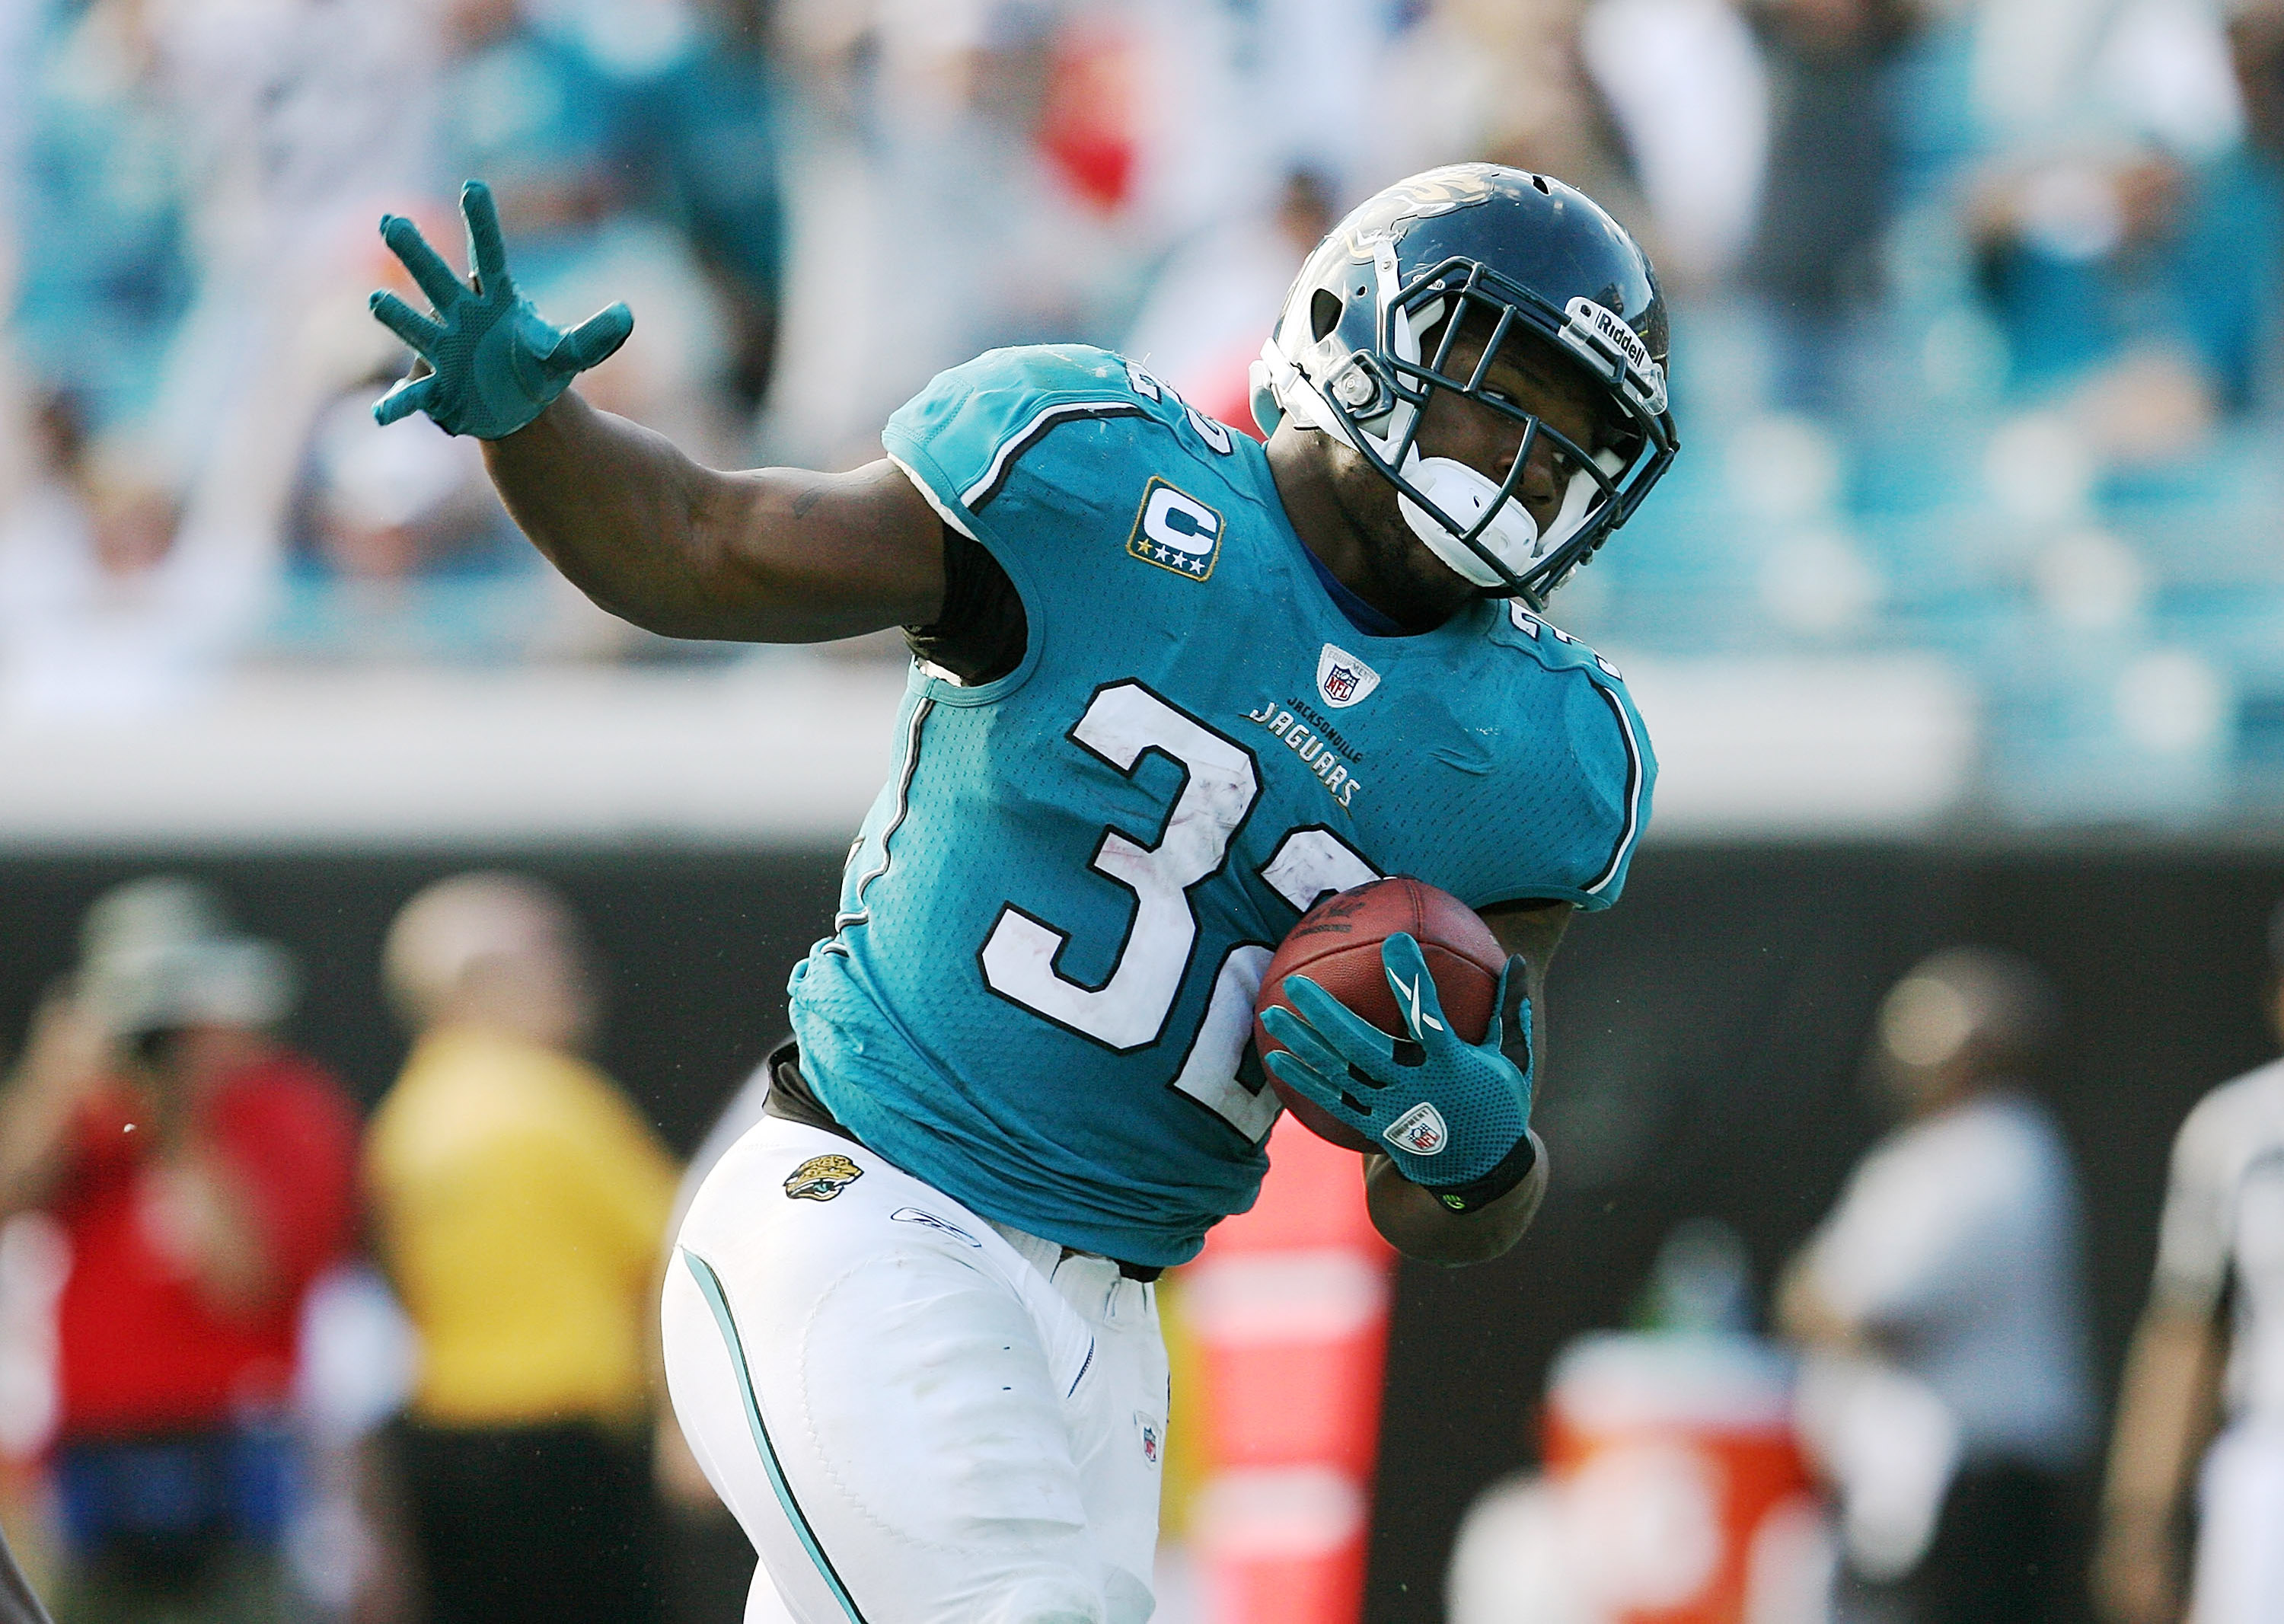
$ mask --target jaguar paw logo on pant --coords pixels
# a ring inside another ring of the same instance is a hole
[[[826,1201],[835,1198],[842,1190],[863,1176],[863,1169],[844,1155],[827,1154],[807,1159],[786,1180],[784,1189],[788,1198]]]

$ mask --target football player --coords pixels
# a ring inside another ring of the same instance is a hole
[[[534,543],[604,608],[670,636],[805,643],[901,626],[915,653],[888,780],[849,858],[839,917],[791,981],[795,1048],[776,1056],[766,1114],[710,1175],[680,1230],[663,1308],[671,1396],[694,1450],[763,1558],[749,1615],[823,1624],[1141,1620],[1148,1614],[1167,1377],[1151,1282],[1255,1195],[1277,1103],[1247,1044],[1258,982],[1274,946],[1318,895],[1391,872],[1415,874],[1484,912],[1511,951],[1505,1019],[1472,1045],[1448,1028],[1412,937],[1384,944],[1410,1031],[1384,1035],[1295,976],[1277,1076],[1388,1148],[1363,1163],[1373,1221],[1407,1254],[1460,1263],[1505,1253],[1537,1208],[1547,1163],[1529,1123],[1542,977],[1570,914],[1615,901],[1649,809],[1653,759],[1616,669],[1541,618],[1545,597],[1627,518],[1673,457],[1663,304],[1646,256],[1601,207],[1546,176],[1473,164],[1420,175],[1365,201],[1307,260],[1255,372],[1264,447],[1201,414],[1138,363],[1080,345],[996,350],[937,378],[888,423],[883,459],[849,473],[711,471],[565,388],[630,332],[623,305],[564,332],[518,298],[485,188],[465,190],[473,286],[397,217],[381,226],[434,310],[376,293],[372,308],[427,363],[376,407],[478,437],[505,502]]]

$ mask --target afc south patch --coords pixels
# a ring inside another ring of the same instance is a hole
[[[1149,479],[1126,549],[1130,556],[1200,582],[1211,578],[1225,528],[1223,516],[1214,508],[1185,494],[1159,476]]]
[[[844,1189],[864,1175],[864,1170],[845,1155],[831,1153],[810,1158],[801,1163],[785,1181],[784,1189],[788,1198],[823,1201],[833,1200]]]

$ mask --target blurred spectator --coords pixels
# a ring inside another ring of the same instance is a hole
[[[2022,1091],[2025,1077],[2054,1032],[2051,992],[2024,961],[1991,949],[1960,947],[1925,959],[1890,991],[1880,1008],[1870,1067],[1908,1118],[1860,1162],[1837,1206],[1789,1267],[1779,1299],[1781,1328],[1808,1353],[1800,1400],[1804,1435],[1842,1493],[1847,1553],[1857,1577],[1921,1624],[2030,1624],[2066,1616],[2062,1478],[2082,1456],[2091,1414],[2083,1345],[2077,1200],[2068,1152],[2048,1114]]]
[[[1738,6],[1730,0],[1591,0],[1581,22],[1582,53],[1621,133],[1655,227],[1660,278],[1670,296],[1716,293],[1734,273],[1752,228],[1769,155],[1770,88],[1761,51]]]
[[[2257,374],[2272,366],[2280,221],[2272,173],[2279,134],[2272,107],[2278,30],[2265,0],[2253,0],[2224,32],[2217,8],[2141,4],[2031,14],[2022,0],[1989,0],[1976,43],[1975,82],[1989,153],[1968,189],[1965,219],[1981,286],[2008,343],[2014,387],[2035,397],[2073,393],[2100,449],[2124,461],[2152,461],[2196,443],[2217,410],[2239,410],[2252,398]]]
[[[413,1536],[426,1576],[430,1624],[651,1620],[658,1616],[657,1522],[646,1443],[661,1239],[673,1200],[677,1171],[656,1138],[612,1083],[576,1056],[595,1022],[596,999],[574,918],[552,891],[518,875],[473,873],[434,884],[408,902],[390,928],[383,956],[388,992],[418,1038],[402,1075],[373,1116],[365,1171],[384,1258],[422,1343],[419,1373],[399,1443]]]
[[[161,58],[147,7],[136,0],[95,0],[82,6],[51,6],[31,63],[20,246],[21,262],[12,329],[35,396],[69,391],[96,435],[134,423],[153,406],[167,353],[198,286],[181,120],[165,90]]]
[[[517,286],[544,309],[589,311],[623,298],[644,315],[637,338],[582,384],[590,401],[719,455],[739,435],[713,391],[723,381],[755,396],[770,361],[777,226],[765,83],[751,44],[752,25],[725,2],[718,24],[683,0],[632,7],[574,4],[525,7],[514,0],[446,0],[430,198],[442,204],[471,176],[489,183],[516,253]]]
[[[2117,1624],[2168,1624],[2180,1613],[2180,1532],[2193,1475],[2197,1481],[2193,1598],[2187,1614],[2197,1624],[2249,1624],[2284,1618],[2284,1060],[2216,1088],[2190,1113],[2174,1144],[2155,1280],[2127,1363],[2109,1463],[2094,1581],[2101,1612]],[[2284,908],[2270,921],[2270,1019],[2284,1036]]]
[[[20,1064],[0,1099],[0,1214],[44,1207],[69,1241],[70,1268],[57,1308],[60,1413],[52,1467],[66,1556],[55,1609],[62,1620],[284,1620],[296,1613],[278,1544],[293,1508],[293,1462],[284,1414],[293,1390],[301,1298],[309,1283],[348,1248],[353,1223],[355,1115],[332,1080],[268,1035],[293,1003],[293,972],[278,948],[235,933],[211,893],[187,880],[154,878],[108,892],[86,916],[78,974],[42,1004]]]
[[[765,0],[713,0],[693,21],[696,39],[672,64],[637,87],[632,100],[633,143],[656,167],[660,200],[686,237],[708,281],[725,326],[723,383],[740,413],[750,419],[767,391],[774,363],[782,285],[785,224],[777,161],[781,136],[764,48]]]
[[[1177,248],[1159,271],[1122,350],[1215,418],[1255,433],[1249,402],[1248,367],[1257,358],[1301,263],[1336,221],[1327,181],[1310,170],[1296,169],[1287,175],[1273,212],[1230,223]]]
[[[1124,129],[1115,121],[1065,129],[1064,158],[1085,154],[1076,174],[1044,144],[1049,101],[1069,107],[1073,76],[1117,83],[1129,107],[1142,99],[1123,76],[1134,66],[1113,7],[1084,20],[1095,32],[1059,54],[1064,8],[1047,0],[880,0],[856,6],[817,2],[784,6],[777,31],[811,121],[797,154],[794,253],[786,274],[785,340],[761,436],[769,458],[847,467],[877,457],[879,422],[934,372],[995,345],[1049,340],[1107,341],[1103,321],[1138,268],[1122,226]],[[1099,165],[1098,179],[1117,179],[1119,204],[1083,194],[1081,175]]]
[[[39,465],[36,480],[14,504],[0,509],[0,714],[59,718],[131,715],[177,707],[199,693],[254,621],[267,593],[267,557],[215,530],[188,531],[182,524],[180,494],[163,457],[145,440],[121,432],[103,441],[90,439],[74,395],[50,396],[35,423]]]
[[[1769,66],[1773,113],[1766,176],[1745,269],[1746,281],[1769,301],[1778,360],[1777,402],[1787,410],[1828,412],[1844,404],[1842,347],[1849,324],[1870,306],[1877,292],[1876,251],[1895,199],[1888,115],[1881,88],[1882,71],[1915,23],[1912,0],[1760,0],[1753,8]]]
[[[340,396],[319,416],[314,428],[300,518],[306,560],[328,575],[383,590],[430,573],[526,563],[529,556],[485,479],[480,443],[450,436],[429,423],[426,432],[402,435],[379,433],[370,412],[387,386],[367,385]]]
[[[1589,67],[1581,40],[1583,0],[1434,0],[1421,20],[1394,43],[1382,73],[1381,103],[1388,115],[1381,162],[1389,176],[1442,163],[1487,160],[1545,172],[1587,191],[1643,239],[1654,260],[1662,263],[1663,254],[1624,154],[1609,104]]]
[[[544,282],[591,247],[593,231],[622,202],[611,168],[619,102],[585,58],[559,35],[533,27],[518,0],[448,0],[441,12],[447,57],[438,94],[440,126],[433,191],[450,198],[466,177],[481,176],[493,189],[504,226],[517,246],[519,277]]]

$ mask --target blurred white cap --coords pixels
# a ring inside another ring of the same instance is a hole
[[[266,1027],[284,1019],[299,991],[293,964],[283,949],[238,932],[213,891],[193,880],[176,876],[157,876],[129,882],[105,894],[90,908],[82,927],[80,989],[87,1010],[106,1032],[120,1037],[187,1025],[210,1024]]]

